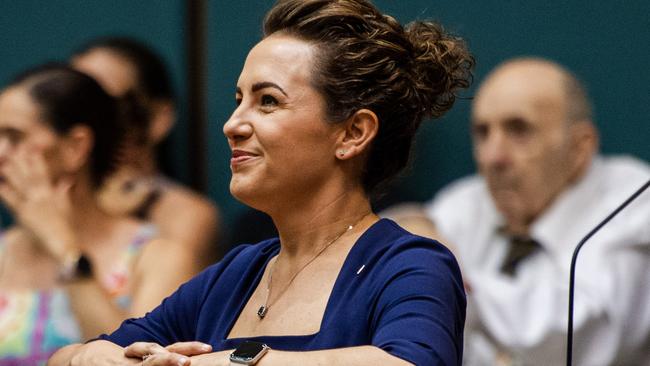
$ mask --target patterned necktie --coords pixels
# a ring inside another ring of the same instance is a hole
[[[508,252],[501,267],[501,272],[510,276],[513,276],[518,265],[524,260],[541,248],[538,242],[527,236],[514,236],[510,239]]]

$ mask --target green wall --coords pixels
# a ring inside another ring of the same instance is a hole
[[[573,70],[586,84],[594,100],[597,122],[601,130],[603,151],[629,153],[650,161],[648,117],[650,113],[650,2],[639,0],[622,2],[532,1],[493,0],[474,1],[376,0],[378,7],[404,21],[431,18],[441,21],[450,30],[466,38],[477,59],[476,80],[480,82],[489,70],[504,59],[522,55],[535,55],[552,58]],[[169,144],[174,154],[170,169],[180,181],[189,181],[186,108],[185,59],[184,0],[62,0],[52,1],[22,0],[18,1],[0,0],[0,84],[4,85],[10,76],[26,67],[52,59],[64,59],[76,46],[95,36],[110,34],[131,35],[148,42],[165,57],[171,69],[180,98],[180,120]],[[261,37],[261,20],[274,1],[268,0],[209,0],[207,4],[207,99],[208,127],[206,132],[209,187],[208,193],[222,207],[227,223],[244,208],[228,194],[229,168],[229,152],[221,129],[234,107],[234,87],[248,50]],[[440,120],[424,125],[417,142],[413,166],[397,183],[389,199],[426,200],[444,184],[473,170],[468,130],[469,100],[459,100],[453,110]],[[465,95],[471,98],[474,88]]]

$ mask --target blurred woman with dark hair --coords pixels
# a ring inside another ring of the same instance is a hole
[[[197,271],[208,264],[217,252],[216,244],[219,228],[218,208],[209,200],[162,175],[157,162],[157,149],[170,131],[176,118],[173,87],[170,77],[162,60],[152,49],[133,39],[121,37],[107,37],[91,41],[75,52],[71,62],[73,67],[92,76],[113,96],[120,97],[131,94],[139,103],[141,114],[127,126],[126,141],[120,152],[119,166],[116,173],[109,178],[100,191],[99,197],[100,205],[109,212],[120,214],[125,213],[154,223],[164,238],[184,244],[192,254]]]
[[[143,315],[194,273],[181,259],[188,255],[183,248],[159,239],[152,226],[135,219],[109,215],[97,206],[96,191],[113,169],[115,157],[123,135],[120,120],[130,116],[127,102],[120,102],[108,95],[94,79],[65,65],[49,64],[28,71],[15,79],[0,94],[0,196],[13,214],[17,223],[0,235],[0,363],[4,365],[41,365],[58,347],[92,337],[112,329],[126,318]]]
[[[231,193],[243,202],[272,216],[280,237],[234,248],[223,260],[179,288],[177,292],[145,317],[127,321],[115,332],[89,344],[68,346],[53,357],[50,365],[109,365],[119,363],[145,365],[396,365],[461,365],[465,302],[461,275],[453,255],[440,243],[408,233],[390,220],[380,219],[371,211],[369,196],[406,166],[415,132],[425,117],[441,115],[452,106],[458,89],[469,86],[473,59],[460,39],[448,35],[436,23],[416,22],[404,27],[393,18],[381,13],[367,0],[279,0],[267,15],[264,26],[265,36],[249,53],[235,89],[236,108],[223,128],[231,149]]]

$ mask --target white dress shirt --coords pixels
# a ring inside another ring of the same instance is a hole
[[[469,284],[465,358],[465,365],[561,365],[565,363],[569,276],[571,258],[574,248],[583,237],[631,194],[650,178],[650,165],[630,157],[598,157],[580,181],[562,193],[531,227],[531,235],[543,248],[519,264],[514,276],[503,275],[499,270],[508,249],[508,239],[498,232],[503,222],[490,197],[484,180],[478,176],[464,178],[441,191],[427,207],[427,212],[444,240],[448,240],[460,263],[465,280]],[[605,365],[650,365],[650,188],[584,244],[577,262],[574,323],[574,365],[594,366]]]

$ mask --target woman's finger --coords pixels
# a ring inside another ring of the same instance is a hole
[[[20,195],[8,184],[3,182],[4,183],[0,183],[0,198],[7,206],[11,211],[16,212],[17,209],[21,201]]]
[[[13,190],[21,196],[24,196],[24,190],[28,188],[28,185],[26,184],[26,180],[23,176],[21,170],[16,166],[16,162],[12,159],[7,159],[3,164],[1,171],[4,182],[3,183],[11,186]]]
[[[48,184],[50,180],[50,174],[42,151],[38,150],[32,150],[27,152],[26,162],[29,164],[28,171],[31,179],[42,184]]]
[[[33,184],[32,179],[32,169],[29,160],[29,151],[24,147],[19,147],[8,161],[10,167],[11,167],[13,175],[17,180],[22,180],[19,182],[17,182],[20,186]]]
[[[124,348],[124,355],[127,357],[142,358],[147,355],[152,355],[160,353],[170,353],[165,348],[155,343],[147,342],[136,342]]]
[[[196,341],[191,342],[178,342],[166,347],[168,351],[188,356],[198,355],[211,352],[212,350],[212,346],[208,344]]]
[[[189,366],[191,363],[190,358],[186,356],[174,353],[157,353],[155,354],[147,355],[143,357],[142,366]]]

